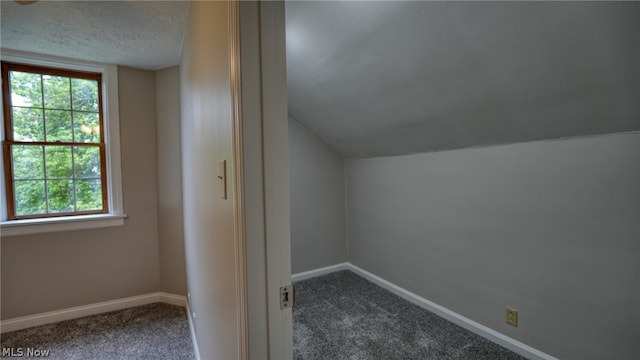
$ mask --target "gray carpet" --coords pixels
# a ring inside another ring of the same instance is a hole
[[[161,303],[148,305],[97,315],[40,326],[2,334],[0,340],[3,351],[3,359],[16,358],[20,350],[26,356],[28,348],[49,353],[47,359],[82,360],[90,359],[125,360],[195,359],[185,308]],[[24,356],[20,358],[45,358]],[[12,350],[14,357],[9,356]]]
[[[464,329],[407,301],[348,271],[342,271],[295,283],[295,303],[293,309],[294,359],[413,359],[446,360],[450,359],[497,360],[521,360],[525,358]]]

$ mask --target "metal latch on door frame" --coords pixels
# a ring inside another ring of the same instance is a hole
[[[294,302],[294,290],[293,285],[292,286],[291,284],[280,287],[280,308],[283,309],[292,307]]]

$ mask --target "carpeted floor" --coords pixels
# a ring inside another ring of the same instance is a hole
[[[293,328],[294,360],[331,359],[371,360],[379,359],[470,360],[523,360],[524,358],[412,304],[347,270],[295,283],[295,304],[293,308]],[[149,305],[6,333],[0,336],[4,360],[31,350],[39,351],[40,357],[20,357],[25,358],[41,358],[48,351],[47,359],[82,360],[88,359],[125,360],[195,359],[185,309],[177,306],[158,303]]]
[[[2,359],[17,358],[40,358],[70,360],[104,359],[109,360],[136,360],[195,359],[185,308],[161,303],[148,305],[56,323],[2,334],[0,338],[2,349]],[[35,351],[41,356],[26,357],[28,350]],[[48,351],[48,356],[43,356]]]
[[[408,359],[441,360],[457,359],[474,360],[524,360],[521,356],[464,329],[407,301],[348,271],[342,271],[295,283],[295,302],[293,309],[294,359]]]

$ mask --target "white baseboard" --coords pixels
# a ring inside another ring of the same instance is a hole
[[[163,292],[160,292],[156,293],[158,297],[158,301],[154,301],[178,306],[185,307],[187,306],[187,299],[185,296],[172,294]]]
[[[41,325],[93,315],[159,302],[182,306],[186,306],[186,297],[162,292],[157,292],[148,294],[102,302],[59,310],[43,313],[4,320],[0,321],[0,333],[14,331]]]
[[[498,332],[435,303],[430,301],[373,274],[361,268],[350,263],[344,263],[336,265],[292,275],[292,280],[297,281],[319,276],[333,272],[347,269],[363,277],[377,285],[388,290],[402,298],[466,329],[476,334],[508,349],[525,357],[532,360],[559,360],[554,357]]]
[[[351,264],[346,262],[341,263],[325,267],[303,272],[294,274],[292,274],[291,279],[293,281],[299,281],[331,273],[339,271],[346,270],[350,269]]]
[[[195,358],[195,360],[201,360],[196,336],[195,325],[193,322],[192,315],[188,302],[186,304],[186,308],[188,320],[189,327],[192,340]]]

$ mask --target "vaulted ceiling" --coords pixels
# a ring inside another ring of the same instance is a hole
[[[435,151],[449,149],[636,130],[640,130],[640,3],[545,2],[290,2],[286,4],[289,114],[346,157],[372,157]]]
[[[287,41],[287,63],[290,115],[343,155],[350,158],[384,156],[557,138],[640,130],[640,2],[467,2],[293,1],[286,3]],[[178,64],[189,2],[183,1],[43,1],[21,6],[12,0],[0,2],[2,48],[112,63],[153,70]]]

